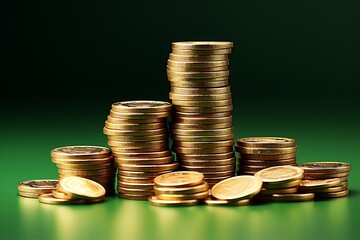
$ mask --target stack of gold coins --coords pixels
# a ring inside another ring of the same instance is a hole
[[[250,137],[246,138],[242,138],[238,139],[235,147],[236,151],[240,153],[238,164],[238,175],[244,174],[248,174],[252,175],[261,170],[268,167],[286,165],[296,165],[296,143],[294,139],[279,137]]]
[[[50,193],[43,194],[38,197],[41,203],[54,204],[81,204],[101,202],[105,199],[105,195],[106,191],[104,187],[100,184],[92,180],[85,178],[74,176],[68,176],[60,179],[55,189]]]
[[[237,205],[235,206],[248,205],[252,197],[259,193],[262,187],[262,181],[258,177],[246,175],[242,175],[244,176],[239,176],[233,177],[223,180],[216,184],[211,188],[211,195],[203,202],[207,205]]]
[[[348,177],[350,173],[351,168],[350,164],[343,162],[309,162],[298,165],[304,170],[304,179],[299,187],[301,192],[315,193],[315,198],[331,198],[344,197],[349,195],[348,184]]]
[[[177,172],[169,173],[158,176],[154,179],[155,184],[154,188],[155,196],[151,196],[147,199],[151,205],[160,206],[186,206],[199,204],[201,199],[207,198],[209,194],[209,187],[206,181],[204,181],[204,175],[198,172],[190,171],[181,171]]]
[[[41,195],[43,194],[50,193],[55,189],[58,182],[58,180],[50,179],[42,179],[40,180],[30,180],[22,182],[18,184],[18,190],[19,196],[31,198],[38,198],[40,194]]]
[[[71,176],[77,176],[87,178],[95,181],[102,185],[106,190],[106,195],[109,196],[115,194],[115,181],[116,169],[113,157],[110,149],[98,146],[67,146],[53,149],[51,152],[52,161],[57,165],[59,181],[62,177]]]
[[[167,64],[167,75],[171,85],[171,91],[169,95],[174,107],[173,117],[171,127],[171,133],[173,141],[173,149],[183,170],[196,171],[203,173],[207,182],[212,186],[216,183],[222,180],[235,175],[236,162],[233,149],[234,139],[231,112],[233,108],[230,88],[228,80],[229,74],[228,63],[229,65],[228,55],[232,52],[233,42],[199,42],[176,42],[172,43],[172,52],[169,57]]]
[[[124,101],[112,104],[112,107],[105,123],[104,132],[108,138],[108,144],[112,150],[118,170],[118,195],[122,198],[137,200],[147,200],[149,196],[154,195],[153,185],[153,181],[156,176],[176,170],[179,164],[174,162],[174,158],[169,148],[168,137],[167,117],[171,115],[172,106],[169,102],[155,101]]]
[[[259,171],[253,175],[261,179],[263,183],[263,187],[259,194],[255,198],[256,200],[269,201],[306,201],[311,200],[315,197],[313,193],[298,193],[298,189],[301,183],[302,179],[304,175],[304,170],[301,168],[296,166],[287,166],[278,166],[270,167]]]

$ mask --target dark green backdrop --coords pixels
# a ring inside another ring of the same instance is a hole
[[[111,224],[118,224],[119,230],[101,225],[101,235],[110,238],[134,239],[125,234],[169,239],[169,233],[180,239],[189,238],[187,234],[195,234],[197,239],[206,238],[228,239],[243,236],[247,239],[256,236],[260,239],[278,238],[279,232],[289,230],[293,239],[308,239],[312,237],[328,239],[352,239],[360,233],[356,225],[359,221],[360,161],[359,147],[360,123],[359,99],[360,85],[360,51],[359,16],[360,2],[355,0],[331,1],[244,1],[240,0],[204,1],[120,1],[86,1],[82,3],[71,1],[7,1],[3,3],[1,39],[3,66],[1,73],[1,101],[0,178],[1,232],[10,239],[72,239],[64,235],[56,211],[65,211],[73,220],[69,235],[76,239],[96,238],[96,223],[89,220],[101,216],[111,219]],[[227,40],[235,42],[230,59],[230,79],[233,96],[235,137],[254,136],[282,136],[296,138],[298,145],[298,162],[313,161],[343,161],[351,163],[353,169],[349,179],[352,195],[346,199],[295,205],[289,204],[251,207],[241,209],[196,207],[192,209],[154,209],[143,203],[112,199],[103,204],[73,208],[54,208],[18,198],[15,193],[18,182],[29,179],[57,177],[56,166],[50,161],[50,149],[60,146],[77,144],[106,145],[106,139],[101,131],[113,101],[147,99],[168,100],[169,84],[166,78],[166,61],[171,49],[171,42],[185,40]],[[281,216],[286,213],[291,215],[288,222],[284,222]],[[134,217],[131,228],[125,224],[130,216]],[[83,230],[78,229],[77,221],[85,221]],[[193,232],[181,231],[196,226]],[[156,224],[166,224],[166,231]],[[126,220],[121,214],[127,209]],[[171,221],[165,220],[171,215]]]

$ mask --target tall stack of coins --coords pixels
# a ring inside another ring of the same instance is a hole
[[[305,171],[304,178],[301,184],[300,189],[301,192],[314,193],[316,198],[331,198],[344,197],[349,195],[348,184],[348,176],[349,176],[351,167],[350,164],[342,162],[308,162],[298,165]]]
[[[238,169],[237,174],[240,175],[244,174],[248,174],[252,175],[261,170],[268,167],[286,165],[296,165],[296,143],[294,139],[279,137],[250,137],[246,138],[242,138],[238,139],[235,147],[236,151],[240,153],[238,164]]]
[[[231,112],[233,108],[230,89],[228,80],[229,74],[228,66],[229,62],[228,57],[232,50],[233,42],[174,42],[172,45],[172,52],[169,56],[167,67],[167,75],[171,85],[171,91],[169,95],[174,107],[173,117],[171,127],[171,133],[173,140],[173,149],[183,170],[196,171],[203,173],[207,182],[212,186],[222,180],[235,175],[236,162],[233,149],[234,139]]]
[[[65,146],[67,147],[54,148],[51,152],[52,161],[57,165],[58,171],[58,176],[60,181],[63,177],[72,176],[76,176],[90,179],[99,183],[105,188],[107,196],[115,194],[115,179],[116,169],[112,155],[111,150],[107,148],[98,146]]]
[[[149,196],[155,195],[153,188],[154,184],[153,179],[160,174],[171,172],[177,169],[179,164],[174,162],[174,158],[169,148],[168,137],[167,117],[171,115],[172,106],[169,102],[155,101],[125,101],[112,104],[112,107],[105,123],[104,132],[108,137],[108,143],[112,150],[118,170],[118,186],[117,188],[119,197],[128,199],[139,200],[147,200]]]

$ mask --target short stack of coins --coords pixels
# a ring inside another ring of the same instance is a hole
[[[299,191],[309,193],[314,193],[316,198],[333,198],[344,197],[349,195],[348,184],[348,177],[350,173],[351,168],[350,164],[343,162],[306,162],[297,166],[301,167],[304,171],[304,178],[300,186]]]
[[[74,176],[68,176],[60,179],[55,189],[50,193],[43,194],[38,197],[41,203],[54,204],[84,204],[102,202],[105,198],[106,190],[102,185],[92,180],[85,178]]]
[[[211,186],[222,180],[235,175],[236,163],[233,147],[234,141],[231,112],[233,108],[230,88],[228,80],[229,75],[228,64],[229,64],[228,55],[232,52],[233,42],[174,42],[172,45],[172,52],[169,56],[167,64],[167,75],[171,85],[171,91],[169,95],[173,105],[174,109],[171,127],[171,134],[173,141],[173,149],[181,166],[181,170],[196,171],[203,173],[207,182]]]
[[[199,204],[201,200],[207,198],[209,195],[209,187],[208,183],[204,179],[204,175],[198,172],[190,171],[179,171],[177,172],[163,174],[159,176],[154,179],[155,186],[154,187],[155,195],[148,198],[149,204],[157,206],[187,206]]]
[[[237,174],[239,175],[248,174],[252,175],[261,170],[270,167],[274,166],[289,165],[296,165],[296,149],[297,151],[296,142],[294,139],[279,137],[248,137],[238,139],[235,146],[236,150],[240,155],[239,157]]]
[[[262,181],[258,177],[247,175],[237,176],[226,179],[221,181],[214,185],[211,189],[211,194],[208,198],[204,200],[204,204],[212,206],[223,205],[237,206],[248,205],[250,204],[252,198],[260,192],[262,188]]]
[[[314,193],[298,193],[298,189],[301,183],[302,179],[304,175],[304,170],[301,168],[296,166],[292,166],[278,166],[270,167],[259,171],[253,176],[260,178],[263,183],[263,188],[255,198],[256,200],[263,201],[308,201],[314,199]]]
[[[58,184],[58,180],[52,179],[42,179],[40,180],[32,180],[24,181],[18,184],[18,192],[19,196],[30,198],[38,198],[40,195],[45,194],[52,193],[53,190],[56,189],[56,185]]]
[[[108,144],[111,148],[114,156],[118,171],[118,184],[117,188],[119,197],[128,199],[139,200],[147,200],[149,196],[154,195],[154,178],[159,175],[177,170],[179,164],[175,162],[171,151],[169,148],[169,137],[168,132],[167,119],[171,114],[172,105],[168,102],[156,101],[138,101],[125,101],[112,104],[112,107],[105,123],[104,132],[108,138]]]
[[[105,188],[107,197],[115,193],[115,181],[116,169],[111,150],[107,148],[98,146],[67,146],[53,149],[51,152],[52,161],[57,165],[58,171],[58,177],[60,181],[62,177],[71,176],[76,176],[90,179],[99,183]]]

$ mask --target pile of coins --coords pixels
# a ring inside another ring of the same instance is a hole
[[[350,173],[351,168],[350,164],[342,162],[308,162],[299,165],[304,171],[304,179],[300,186],[300,191],[307,193],[314,193],[316,198],[331,198],[344,197],[349,195],[348,184],[348,177]]]
[[[19,196],[30,198],[38,198],[39,196],[43,194],[52,193],[53,190],[56,189],[56,185],[58,184],[58,180],[50,179],[45,179],[41,180],[30,180],[18,183],[18,192]]]
[[[68,176],[60,179],[55,189],[50,193],[43,194],[38,197],[41,203],[54,204],[80,204],[95,203],[100,202],[104,200],[106,191],[104,187],[100,184],[96,182],[89,179],[75,176]]]
[[[296,142],[294,139],[279,137],[250,137],[246,138],[241,138],[236,141],[235,149],[240,155],[238,163],[238,167],[237,174],[240,175],[244,174],[248,174],[252,175],[261,170],[270,167],[274,166],[289,165],[296,165]]]
[[[183,170],[196,171],[203,173],[207,182],[211,186],[224,179],[234,176],[236,167],[236,161],[233,149],[234,139],[231,112],[233,108],[230,88],[228,80],[229,76],[228,64],[229,65],[228,55],[232,52],[233,42],[174,42],[172,45],[172,52],[169,56],[167,64],[167,75],[171,85],[171,91],[169,95],[174,107],[174,111],[171,126],[171,134],[173,141],[173,149]]]
[[[253,176],[260,178],[263,183],[263,187],[259,194],[255,198],[255,200],[264,201],[308,201],[314,199],[314,193],[298,193],[298,189],[301,183],[302,179],[304,175],[304,171],[302,168],[295,166],[274,166],[259,171]]]
[[[186,206],[195,205],[199,204],[201,199],[206,199],[209,195],[209,187],[208,183],[204,179],[204,175],[198,172],[190,171],[179,171],[171,173],[164,174],[159,176],[154,179],[155,186],[154,187],[155,195],[148,198],[149,204],[157,206]]]
[[[63,177],[72,176],[76,176],[90,179],[99,183],[105,188],[107,197],[115,193],[115,181],[116,169],[113,156],[110,149],[98,146],[67,146],[53,149],[51,152],[52,161],[57,165],[58,171],[58,177],[60,181]]]
[[[167,119],[171,114],[172,105],[168,102],[156,101],[124,101],[112,104],[110,114],[107,118],[103,132],[108,136],[108,144],[111,148],[114,156],[118,171],[118,186],[117,188],[119,197],[128,199],[139,200],[147,200],[149,196],[154,195],[154,178],[159,175],[177,170],[179,164],[174,162],[174,158],[169,147]]]
[[[247,205],[251,204],[251,199],[255,196],[261,191],[262,187],[262,182],[258,177],[246,175],[238,176],[226,179],[221,181],[213,186],[211,190],[211,196],[204,200],[204,204],[213,206],[222,205],[238,206]]]

